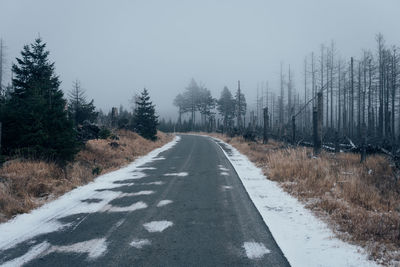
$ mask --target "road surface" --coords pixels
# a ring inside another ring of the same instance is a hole
[[[23,263],[27,266],[216,266],[290,266],[248,195],[235,171],[219,145],[210,138],[198,136],[182,135],[180,140],[174,147],[159,154],[157,158],[141,167],[142,176],[129,175],[114,182],[115,187],[103,190],[118,193],[118,197],[111,200],[98,212],[84,212],[63,217],[57,216],[57,220],[68,226],[56,231],[39,235],[19,243],[13,247],[0,251],[0,264],[17,265]],[[98,202],[102,199],[92,198],[82,200],[82,205]]]

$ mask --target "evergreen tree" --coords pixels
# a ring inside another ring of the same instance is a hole
[[[234,115],[235,103],[232,95],[229,89],[225,86],[217,103],[217,109],[219,113],[223,118],[223,124],[225,131],[232,123],[232,122]]]
[[[210,117],[214,115],[214,112],[212,111],[215,107],[216,101],[212,96],[210,91],[206,88],[202,87],[201,86],[199,92],[198,109],[199,111],[202,116],[202,123],[205,124]]]
[[[244,117],[246,113],[247,106],[245,97],[243,93],[241,92],[240,87],[240,85],[238,89],[236,92],[234,101],[235,109],[234,107],[235,116],[237,119],[237,127],[240,129],[243,125],[242,126],[243,121],[242,120]]]
[[[15,75],[13,79],[13,89],[1,115],[4,126],[4,148],[7,153],[19,153],[25,156],[37,158],[53,159],[62,162],[72,160],[78,149],[75,133],[73,129],[71,121],[67,118],[66,103],[63,93],[59,88],[60,82],[54,71],[54,63],[49,62],[48,56],[49,52],[45,50],[46,44],[40,39],[36,39],[33,44],[24,46],[21,54],[21,58],[17,58],[17,64],[12,65],[12,70]]]
[[[135,115],[134,119],[135,125],[135,131],[146,139],[155,140],[157,139],[156,133],[157,135],[158,116],[155,115],[155,107],[150,100],[150,97],[146,88],[145,87],[140,96],[137,98],[136,103]]]
[[[93,99],[89,102],[86,101],[85,91],[81,88],[80,83],[77,79],[73,85],[73,89],[69,92],[68,114],[70,119],[74,122],[75,126],[82,125],[84,121],[88,121],[92,123],[96,121],[98,114],[95,110],[94,101]]]

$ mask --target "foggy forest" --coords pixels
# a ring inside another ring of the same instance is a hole
[[[0,266],[396,266],[400,264],[400,37],[398,33],[400,2],[393,0],[280,1],[124,1],[102,1],[0,0]]]

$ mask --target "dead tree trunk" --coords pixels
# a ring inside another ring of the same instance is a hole
[[[296,126],[295,117],[293,114],[292,119],[292,143],[295,144],[296,142]]]
[[[350,112],[349,110],[350,117],[349,121],[350,125],[350,136],[353,137],[354,131],[354,84],[353,61],[353,57],[351,57],[350,73],[351,79],[351,86],[350,91],[351,89],[350,96]]]
[[[361,157],[360,161],[361,163],[364,162],[366,159],[366,142],[367,144],[366,135],[367,137],[366,132],[366,124],[364,123],[362,123],[362,140]]]
[[[0,122],[0,156],[2,153],[2,122]]]
[[[319,148],[321,148],[322,144],[322,138],[323,120],[323,95],[322,90],[319,94],[318,92],[318,104],[317,102],[318,108],[318,128],[318,138]]]
[[[323,99],[322,92],[317,93],[317,106],[313,111],[313,128],[314,154],[317,155],[320,153],[322,144],[322,130],[323,110]]]
[[[318,114],[317,107],[314,107],[313,110],[313,138],[314,150],[314,154],[317,155],[320,153],[320,147],[318,143],[319,138],[318,135]]]
[[[264,118],[263,136],[263,144],[267,144],[268,142],[268,133],[269,121],[268,108],[266,107],[263,112]]]

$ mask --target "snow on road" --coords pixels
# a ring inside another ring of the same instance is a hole
[[[0,250],[5,250],[36,236],[57,231],[69,225],[66,223],[61,223],[58,219],[74,214],[85,213],[92,213],[102,211],[116,212],[123,211],[132,211],[138,209],[146,208],[147,204],[143,202],[139,202],[127,207],[115,207],[108,204],[111,200],[119,197],[124,193],[114,190],[122,185],[116,186],[115,182],[131,178],[140,179],[146,176],[140,171],[145,169],[144,165],[153,161],[163,159],[157,155],[171,148],[181,139],[177,136],[174,140],[160,148],[153,150],[148,154],[135,160],[134,162],[125,167],[113,172],[100,176],[90,183],[84,186],[79,187],[65,194],[57,199],[42,206],[26,214],[22,214],[7,222],[0,225]],[[33,252],[28,253],[27,257],[41,250],[44,246],[35,246]],[[89,201],[94,199],[97,201]]]
[[[255,242],[245,242],[243,246],[244,250],[245,248],[246,256],[250,259],[257,259],[261,258],[266,254],[270,253],[270,250],[267,249],[264,244]]]
[[[157,205],[157,207],[162,207],[172,203],[174,202],[171,200],[161,200]]]
[[[114,206],[107,204],[104,208],[105,211],[110,212],[131,212],[136,210],[143,209],[147,208],[148,206],[147,204],[141,201],[138,202],[133,204],[129,206],[123,207]]]
[[[147,239],[134,239],[130,244],[131,246],[136,248],[139,249],[143,248],[145,246],[151,245],[151,241]]]
[[[143,225],[147,231],[151,233],[156,232],[161,232],[165,230],[167,228],[172,226],[173,224],[172,222],[163,220],[165,221],[154,221],[147,223],[143,224]]]
[[[46,255],[54,252],[75,253],[87,253],[90,259],[94,259],[99,257],[103,255],[107,250],[107,243],[105,238],[102,238],[98,239],[94,239],[87,241],[80,242],[69,245],[59,246],[53,246],[43,254],[47,254]]]
[[[188,173],[186,172],[180,172],[178,173],[167,173],[163,175],[166,176],[175,176],[184,177],[188,175]]]
[[[243,155],[230,145],[216,138],[212,138],[218,143],[226,147],[228,152],[222,149],[238,174],[251,199],[255,205],[279,246],[289,262],[293,266],[305,266],[309,267],[316,266],[378,266],[375,262],[368,260],[365,251],[360,247],[346,243],[336,238],[334,234],[327,225],[306,209],[302,203],[282,190],[277,183],[267,179],[263,174],[261,170],[254,165],[247,157]],[[255,245],[244,245],[246,251],[258,251]]]

